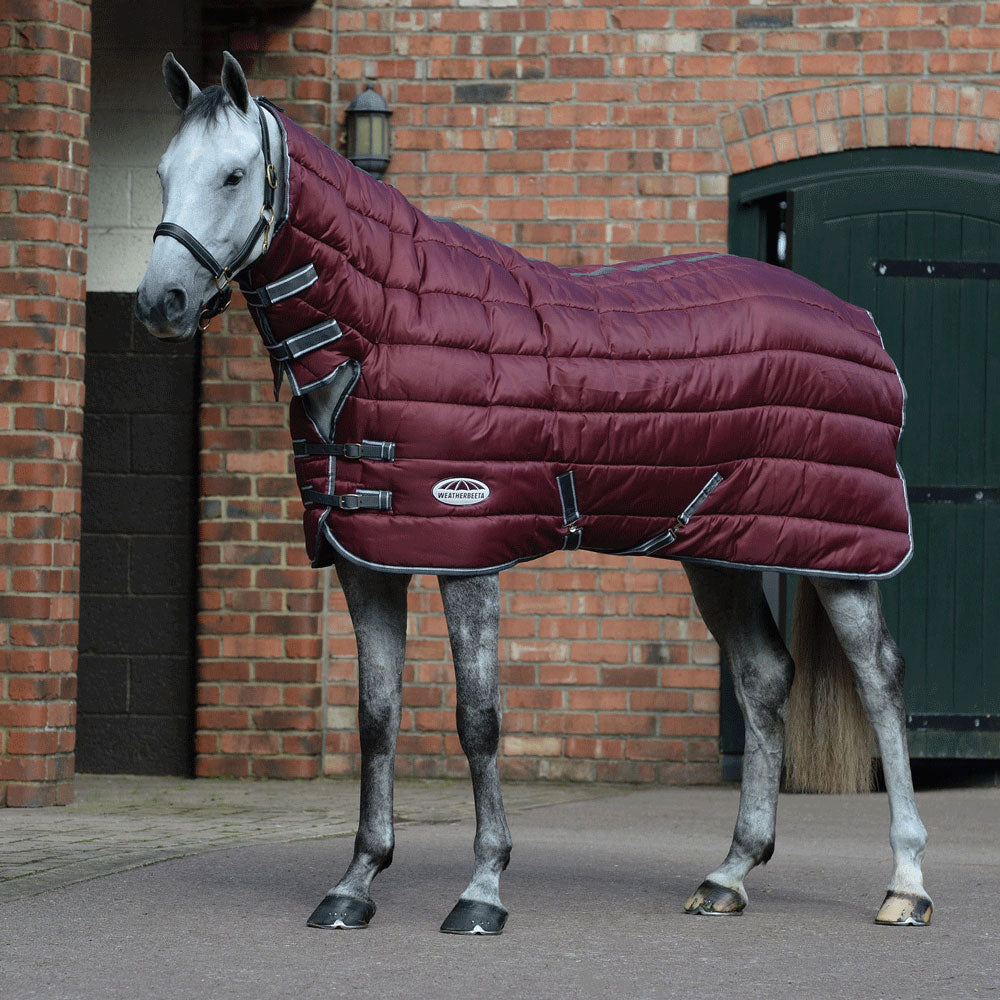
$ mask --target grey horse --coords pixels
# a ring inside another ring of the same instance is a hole
[[[760,572],[685,564],[695,601],[729,664],[746,727],[742,791],[731,850],[683,904],[687,913],[707,915],[738,914],[747,905],[746,876],[773,853],[777,802],[784,766],[793,787],[830,791],[855,790],[871,781],[873,729],[890,803],[893,869],[877,923],[920,926],[930,922],[932,908],[920,871],[927,836],[915,806],[905,731],[902,657],[886,627],[874,582],[804,576],[799,581],[792,656],[766,604]],[[136,313],[152,334],[164,340],[189,340],[227,303],[230,277],[266,251],[273,217],[282,211],[282,139],[275,117],[251,98],[241,66],[226,52],[221,86],[200,90],[171,54],[163,62],[165,82],[184,117],[159,166],[167,231],[159,233],[136,300]],[[308,919],[313,927],[364,928],[376,910],[370,892],[374,877],[391,863],[393,851],[393,764],[400,720],[409,576],[374,571],[339,558],[336,565],[357,636],[359,659],[359,722],[362,757],[360,816],[351,865]],[[441,927],[449,933],[501,933],[507,916],[500,897],[500,878],[509,861],[512,843],[504,812],[497,761],[502,712],[498,680],[499,578],[493,575],[439,577],[456,673],[458,733],[471,770],[476,812],[473,877]],[[307,395],[307,405],[317,426],[329,426],[343,389],[333,383]],[[265,173],[271,182],[270,205],[260,206]],[[206,253],[209,263],[176,233],[184,232]],[[274,152],[276,170],[269,170],[264,147]],[[793,737],[786,762],[786,735]]]

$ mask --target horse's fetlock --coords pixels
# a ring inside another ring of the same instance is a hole
[[[497,866],[500,871],[506,869],[509,863],[513,845],[509,832],[491,832],[485,833],[479,833],[475,839],[474,850],[476,858],[487,859]]]
[[[369,834],[362,838],[359,853],[364,857],[368,865],[377,873],[386,869],[392,864],[394,849],[393,839]]]

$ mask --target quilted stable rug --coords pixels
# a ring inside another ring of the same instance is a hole
[[[309,554],[315,566],[330,564],[335,553],[380,570],[450,573],[492,572],[563,547],[852,577],[891,577],[908,561],[912,546],[906,490],[895,456],[905,408],[903,387],[870,315],[788,270],[721,253],[701,253],[601,267],[565,269],[527,258],[499,242],[421,213],[391,186],[377,182],[280,114],[286,144],[288,206],[267,253],[243,276],[247,299],[275,369],[276,388],[284,378],[292,385],[291,424]],[[318,426],[309,394],[341,387],[334,428]]]

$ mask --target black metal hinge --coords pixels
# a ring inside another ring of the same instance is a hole
[[[995,732],[1000,731],[1000,716],[991,714],[907,714],[907,727],[916,730],[925,730],[972,731]]]
[[[910,277],[933,278],[973,279],[991,280],[1000,278],[1000,262],[987,262],[917,259],[880,259],[871,261],[873,269],[878,275],[886,277]]]
[[[994,505],[1000,504],[1000,488],[973,487],[929,486],[907,485],[907,499],[912,503],[940,503],[963,504]]]

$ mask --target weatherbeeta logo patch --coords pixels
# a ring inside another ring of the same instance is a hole
[[[463,506],[481,503],[489,497],[490,489],[486,484],[476,479],[465,477],[455,477],[441,480],[432,487],[432,495],[441,503],[454,506]]]

